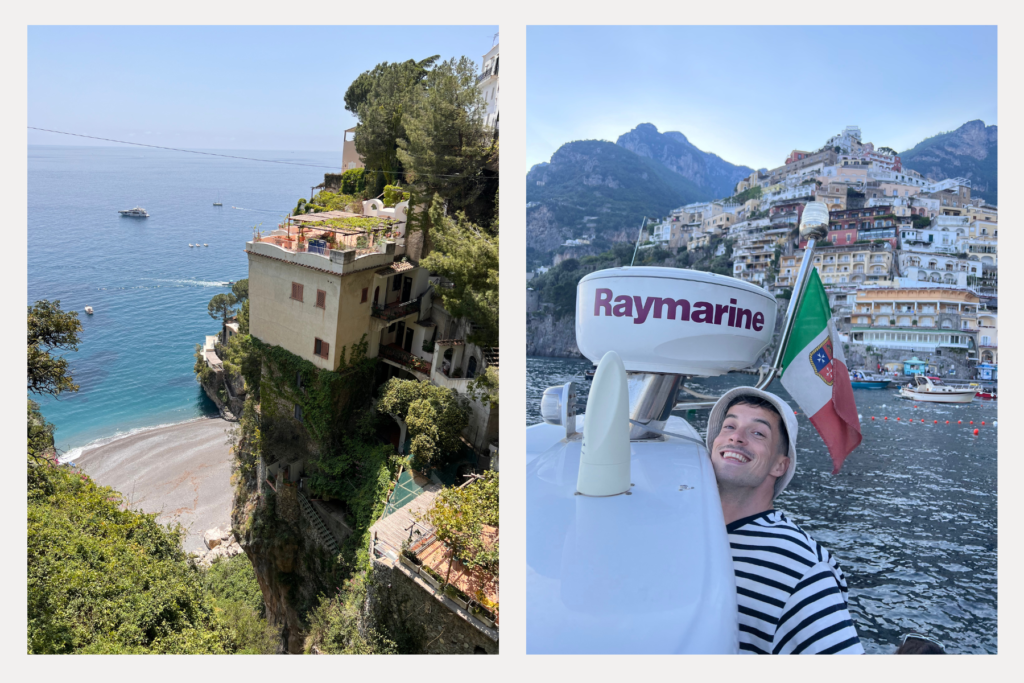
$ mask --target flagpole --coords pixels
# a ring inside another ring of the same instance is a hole
[[[806,205],[800,221],[800,238],[808,240],[807,245],[787,311],[782,333],[771,365],[766,374],[753,386],[758,389],[766,389],[781,371],[781,362],[792,333],[797,309],[805,291],[809,275],[814,248],[817,240],[826,237],[828,228],[828,207],[822,202],[810,202]],[[677,403],[672,410],[687,410],[709,408],[715,405],[718,398],[700,395],[701,398],[714,399],[709,401]]]
[[[828,228],[828,206],[821,202],[808,202],[800,219],[800,237],[808,241],[797,277],[797,281],[791,296],[781,337],[777,346],[773,362],[767,373],[755,386],[759,389],[763,389],[770,385],[780,372],[784,353],[791,337],[796,314],[803,296],[809,276],[814,248],[817,240],[825,238]],[[808,208],[819,203],[824,210],[823,222],[820,210],[808,212]]]

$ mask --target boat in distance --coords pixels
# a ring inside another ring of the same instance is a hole
[[[119,210],[119,214],[123,216],[130,217],[149,217],[149,215],[145,209],[137,206],[131,209]]]
[[[899,392],[899,397],[921,402],[946,403],[972,403],[980,386],[976,383],[964,383],[948,384],[941,379],[922,375],[916,375],[909,384],[902,387]]]

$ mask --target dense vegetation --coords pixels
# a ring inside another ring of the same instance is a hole
[[[117,491],[96,485],[91,479],[70,467],[30,459],[28,467],[28,647],[29,653],[272,653],[276,638],[262,617],[262,598],[247,557],[239,556],[214,567],[204,576],[181,548],[183,529],[160,526],[153,515],[127,509]]]
[[[437,538],[448,546],[453,554],[468,568],[481,570],[497,577],[499,566],[499,543],[496,538],[490,543],[484,536],[484,526],[499,528],[499,473],[489,470],[481,479],[464,487],[447,487],[438,494],[433,507],[426,513],[425,518],[434,526]]]
[[[392,378],[381,388],[378,410],[395,415],[406,422],[411,440],[412,467],[423,470],[432,467],[439,467],[462,458],[461,432],[469,425],[470,410],[466,399],[461,397],[453,390],[423,382]]]

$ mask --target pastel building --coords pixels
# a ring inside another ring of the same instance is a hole
[[[851,316],[851,341],[887,348],[897,348],[931,352],[947,349],[958,349],[966,351],[967,357],[977,359],[977,341],[980,298],[970,290],[936,287],[917,287],[913,288],[865,288],[857,292]]]

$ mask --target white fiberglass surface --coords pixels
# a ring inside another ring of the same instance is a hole
[[[738,631],[733,568],[713,471],[704,447],[679,439],[631,443],[631,494],[598,499],[575,495],[581,440],[566,441],[562,427],[539,425],[527,428],[527,594],[527,653],[729,653],[737,651]],[[664,430],[699,438],[694,429],[682,419],[673,416]]]

